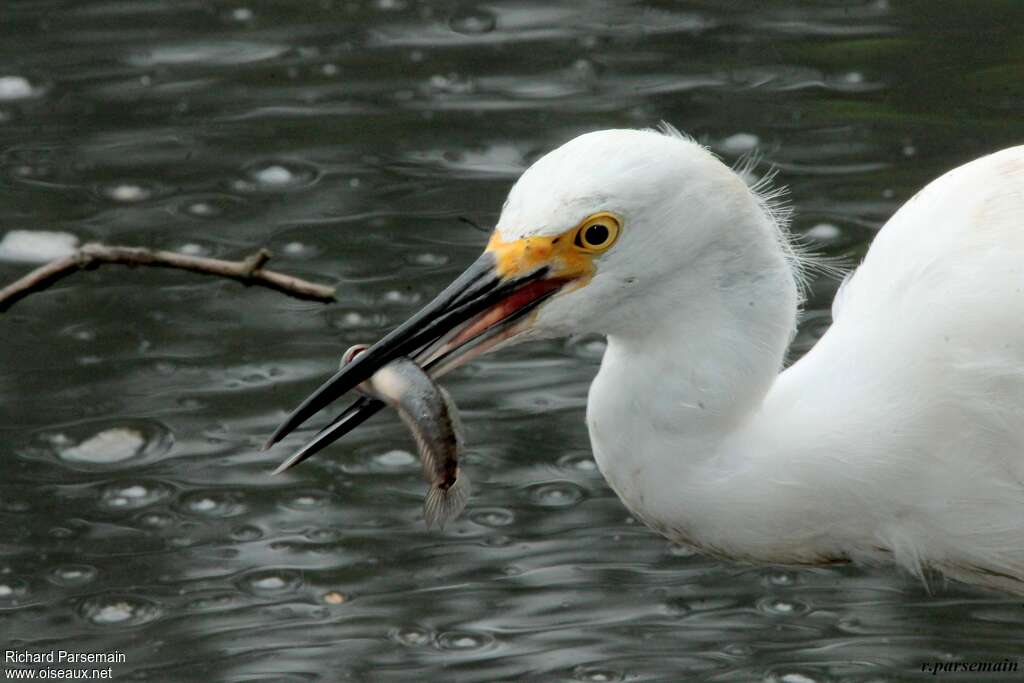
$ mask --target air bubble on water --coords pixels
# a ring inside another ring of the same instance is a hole
[[[31,97],[37,94],[37,91],[26,78],[19,76],[9,76],[0,76],[0,101],[6,101],[22,99]]]
[[[440,649],[465,651],[470,650],[479,649],[488,645],[493,639],[484,634],[478,634],[461,631],[444,633],[438,636],[437,643]]]
[[[596,463],[589,454],[570,453],[559,458],[557,463],[560,468],[588,472],[593,472],[597,471],[597,467]]]
[[[804,235],[809,239],[820,242],[830,242],[839,238],[842,234],[839,227],[830,223],[819,223],[810,228]]]
[[[402,645],[414,647],[415,646],[421,646],[429,644],[431,640],[431,636],[429,632],[423,629],[415,627],[405,627],[397,629],[392,632],[392,638]]]
[[[160,609],[156,604],[138,597],[122,596],[93,596],[83,601],[78,610],[80,616],[95,625],[102,626],[133,626],[143,624],[152,621],[160,616]]]
[[[293,241],[284,245],[283,252],[291,256],[301,255],[307,252],[309,248],[301,242]]]
[[[197,243],[185,243],[178,248],[179,252],[186,255],[197,256],[204,256],[210,253],[208,249]]]
[[[44,439],[56,448],[61,448],[71,446],[74,442],[73,440],[63,433],[52,433],[44,436]],[[80,339],[84,341],[90,341],[95,338],[94,334],[91,338],[83,338],[79,337],[77,331],[74,335],[76,339]]]
[[[447,264],[449,260],[447,255],[428,252],[422,252],[412,256],[410,260],[414,265],[433,267],[439,267]]]
[[[456,32],[466,35],[478,35],[490,32],[496,28],[497,22],[496,18],[492,13],[482,10],[474,8],[458,12],[452,15],[448,22],[451,29]]]
[[[155,529],[164,528],[171,525],[175,520],[174,516],[165,512],[149,512],[138,517],[138,522],[143,526]]]
[[[797,581],[797,577],[795,573],[788,571],[779,570],[775,571],[771,571],[767,576],[767,579],[770,584],[777,586],[789,586],[794,585]]]
[[[751,133],[741,132],[728,136],[719,143],[719,148],[727,154],[736,155],[751,152],[759,146],[760,140],[758,136]]]
[[[250,8],[244,7],[233,8],[229,15],[232,20],[241,23],[251,22],[254,18],[254,13]]]
[[[280,590],[286,586],[287,584],[283,578],[276,576],[270,576],[265,578],[255,579],[250,582],[250,585],[255,588],[262,591],[275,591]]]
[[[229,200],[219,198],[215,199],[195,200],[188,203],[184,206],[184,211],[190,215],[199,218],[209,218],[223,215],[227,206],[233,202]]]
[[[429,88],[434,91],[439,93],[455,95],[466,94],[470,93],[476,88],[471,78],[453,72],[446,74],[436,74],[430,77],[428,81]]]
[[[77,237],[71,233],[54,231],[18,230],[10,230],[0,240],[0,261],[23,263],[43,263],[73,254],[80,244]]]
[[[56,567],[49,572],[49,578],[52,583],[64,586],[80,586],[88,583],[92,581],[96,578],[98,572],[96,568],[90,565],[80,564],[73,564]]]
[[[373,457],[373,462],[378,465],[383,467],[396,469],[401,468],[408,468],[416,463],[416,457],[411,453],[401,450],[391,450]]]
[[[804,604],[798,601],[785,600],[777,598],[763,598],[757,602],[757,607],[761,612],[775,616],[792,616],[804,614],[808,611],[808,607]]]
[[[384,293],[383,298],[384,302],[389,303],[405,305],[413,305],[421,301],[421,295],[417,292],[398,290],[389,290]]]
[[[295,177],[289,169],[280,165],[271,165],[258,170],[253,173],[253,179],[262,184],[272,186],[288,185],[294,181]]]
[[[142,185],[131,183],[120,183],[102,188],[102,193],[111,200],[122,203],[135,203],[144,201],[150,198],[153,194],[152,190]]]
[[[134,429],[121,427],[117,427],[102,431],[71,447],[65,448],[59,451],[59,457],[67,462],[97,464],[109,464],[118,463],[135,457],[143,451],[146,445],[146,439],[142,433]]]
[[[351,329],[373,327],[377,325],[380,321],[378,317],[357,311],[346,311],[335,319],[334,326],[343,329]]]
[[[7,577],[0,584],[0,600],[12,604],[29,595],[30,591],[30,586],[28,581],[24,579],[16,579],[12,577]]]
[[[166,485],[154,482],[110,483],[101,490],[100,505],[110,510],[130,510],[139,509],[153,504],[160,501],[169,495],[170,491]]]
[[[302,492],[294,493],[283,503],[287,507],[296,510],[308,510],[318,508],[324,506],[328,500],[327,494],[319,491],[304,491]]]
[[[579,485],[566,481],[538,484],[528,487],[528,496],[535,504],[545,507],[570,507],[580,502],[585,496],[585,491]]]
[[[617,671],[606,669],[602,669],[578,666],[573,671],[573,679],[590,683],[615,683],[623,680],[623,674]]]
[[[193,515],[204,517],[230,517],[240,514],[246,510],[246,506],[239,500],[238,494],[231,492],[214,491],[206,492],[194,492],[183,495],[179,502],[179,506],[183,511]]]
[[[12,174],[20,178],[29,179],[41,179],[52,178],[55,172],[51,165],[43,164],[37,165],[21,164],[11,168]]]
[[[471,514],[470,519],[475,523],[480,525],[494,528],[507,526],[513,524],[515,520],[515,514],[507,508],[491,508],[477,509]]]
[[[259,596],[274,596],[289,593],[298,589],[303,584],[300,575],[296,572],[289,570],[263,570],[246,575],[239,580],[239,587],[248,593]]]
[[[773,676],[770,680],[774,683],[819,683],[819,679],[815,678],[803,673],[796,672],[792,672],[777,676]]]
[[[317,177],[317,172],[314,167],[290,162],[269,162],[253,166],[246,170],[246,177],[235,182],[235,188],[244,191],[268,191],[285,190],[305,186]]]
[[[189,205],[186,210],[194,215],[201,216],[209,216],[216,215],[217,211],[212,205],[206,202],[196,202]]]

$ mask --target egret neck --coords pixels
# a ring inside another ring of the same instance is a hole
[[[768,510],[754,510],[740,522],[721,511],[726,500],[746,510],[756,505],[736,498],[745,491],[760,504],[766,500],[769,479],[745,486],[763,460],[754,450],[770,446],[751,440],[761,422],[773,418],[764,412],[764,400],[783,366],[786,352],[794,333],[799,297],[794,259],[771,212],[764,210],[757,194],[738,183],[728,183],[734,214],[730,244],[717,244],[713,252],[691,260],[687,269],[630,301],[630,319],[607,331],[607,349],[589,393],[587,419],[595,460],[609,484],[638,517],[667,536],[714,553],[733,557],[751,555],[752,529]],[[764,530],[766,557],[752,558],[770,561],[819,562],[824,548],[782,548],[775,534],[788,520],[772,517]]]

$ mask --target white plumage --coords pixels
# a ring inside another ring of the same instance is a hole
[[[608,349],[589,395],[587,418],[596,461],[611,486],[638,517],[667,536],[721,556],[776,564],[892,559],[920,576],[933,569],[967,581],[1022,592],[1024,586],[1024,146],[1008,149],[957,168],[929,185],[903,207],[878,234],[866,258],[836,296],[833,326],[807,355],[779,375],[797,318],[798,290],[793,258],[777,215],[728,168],[694,142],[674,132],[620,130],[586,134],[555,150],[527,170],[511,192],[497,229],[504,240],[561,233],[595,210],[615,211],[625,219],[621,239],[600,259],[592,282],[543,305],[531,332],[536,336],[595,331],[608,336]]]
[[[833,326],[801,360],[782,371],[800,303],[801,257],[787,236],[784,213],[774,209],[764,182],[753,188],[698,144],[667,127],[660,131],[609,130],[582,135],[536,161],[513,186],[486,252],[450,287],[323,385],[290,415],[270,440],[275,443],[317,411],[397,356],[407,354],[435,376],[513,340],[589,332],[607,335],[608,348],[588,396],[587,422],[597,465],[613,489],[637,516],[668,537],[721,556],[756,562],[797,563],[892,560],[925,579],[933,569],[973,583],[1024,593],[1024,147],[1007,149],[948,172],[911,199],[880,231],[866,257],[835,298]],[[280,468],[303,461],[378,409],[357,402]]]

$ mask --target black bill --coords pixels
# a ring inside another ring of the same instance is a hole
[[[277,429],[266,444],[266,449],[275,444],[338,398],[372,376],[376,371],[394,359],[403,356],[412,358],[433,376],[438,377],[523,330],[524,319],[543,301],[553,294],[564,284],[563,280],[548,277],[546,266],[519,277],[504,278],[497,272],[494,254],[486,252],[424,308],[343,367],[296,408]],[[281,472],[307,459],[359,425],[384,406],[379,400],[361,396],[323,429],[307,444],[283,463],[274,473]]]

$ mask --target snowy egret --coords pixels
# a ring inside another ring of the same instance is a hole
[[[894,561],[924,579],[933,571],[976,584],[1024,593],[1024,145],[992,154],[951,171],[925,187],[890,219],[834,300],[832,327],[801,360],[782,370],[799,309],[802,259],[762,188],[753,188],[696,142],[666,126],[657,131],[607,130],[582,135],[540,158],[514,183],[484,255],[436,299],[325,383],[279,427],[271,444],[395,357],[409,354],[436,376],[511,340],[583,333],[605,334],[608,346],[589,394],[586,418],[596,462],[607,481],[632,513],[666,537],[717,556],[753,562],[792,564]],[[380,407],[364,397],[281,467],[301,462]]]

